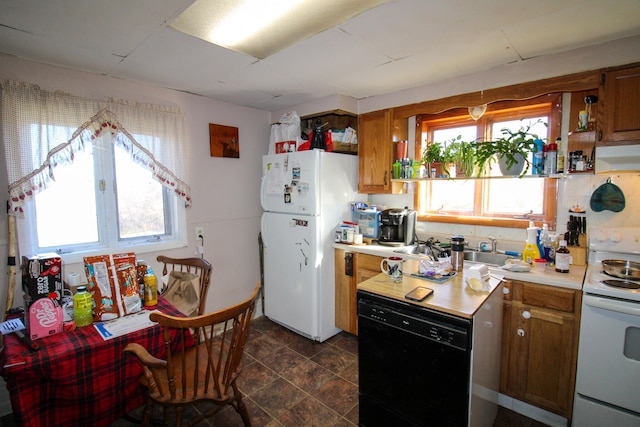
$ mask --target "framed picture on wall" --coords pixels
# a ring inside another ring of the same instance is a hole
[[[209,123],[210,149],[210,157],[216,157],[239,158],[239,149],[238,128],[236,127],[214,124]]]

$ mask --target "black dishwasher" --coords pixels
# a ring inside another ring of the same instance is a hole
[[[358,290],[359,396],[359,424],[366,427],[387,426],[467,426],[469,421],[471,340],[471,321],[366,292]]]

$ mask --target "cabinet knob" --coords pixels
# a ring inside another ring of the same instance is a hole
[[[503,290],[503,294],[507,295],[508,294],[510,293],[510,289],[506,287],[504,287]]]
[[[522,337],[525,336],[525,332],[522,328],[518,328],[520,329],[517,329],[517,335]]]
[[[525,310],[525,311],[522,312],[521,315],[524,319],[529,319],[531,317],[531,313],[530,312]]]

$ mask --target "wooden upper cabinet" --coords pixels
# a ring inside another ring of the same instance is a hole
[[[358,165],[359,169],[358,180],[358,192],[363,193],[374,193],[379,194],[391,192],[391,169],[393,158],[392,127],[392,111],[388,109],[363,114],[359,116],[358,133]]]
[[[601,134],[598,139],[597,145],[615,145],[640,144],[640,65],[628,68],[618,69],[603,72],[602,77],[601,95],[599,101],[600,124]]]

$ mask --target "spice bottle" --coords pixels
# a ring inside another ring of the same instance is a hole
[[[555,257],[555,268],[556,272],[565,273],[569,273],[570,257],[570,252],[567,246],[567,240],[560,240],[558,249],[556,250]]]
[[[87,290],[86,286],[79,286],[76,293],[73,298],[74,316],[76,327],[81,327],[91,325],[93,322],[93,315],[92,311],[93,305],[93,299],[91,295]]]

